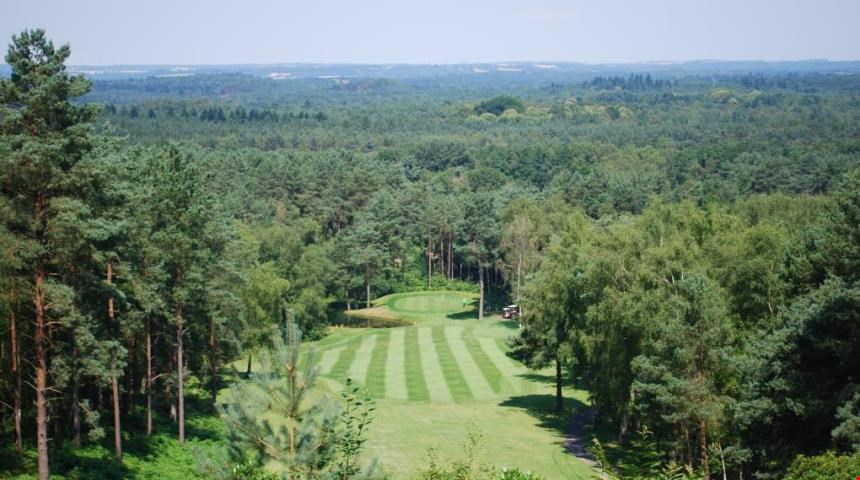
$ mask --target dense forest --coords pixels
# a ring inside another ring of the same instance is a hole
[[[627,477],[656,478],[677,466],[694,478],[821,478],[860,465],[860,145],[860,75],[775,71],[719,74],[616,72],[597,76],[508,81],[506,75],[326,78],[278,80],[231,72],[182,77],[90,81],[65,70],[70,47],[56,47],[37,29],[14,37],[5,58],[12,71],[0,84],[0,356],[0,475],[84,472],[106,452],[122,464],[126,446],[181,449],[189,434],[213,428],[224,444],[237,433],[218,418],[249,414],[219,401],[233,363],[284,351],[298,364],[297,328],[309,342],[350,319],[344,314],[389,293],[425,290],[465,290],[479,294],[478,318],[514,301],[523,308],[522,328],[509,340],[510,356],[534,368],[553,367],[558,388],[557,409],[565,409],[562,384],[585,389],[595,413],[594,451],[607,475],[622,475],[602,454],[601,442],[655,455]],[[348,406],[322,464],[341,465],[334,478],[351,478],[366,418]],[[185,465],[176,478],[265,478],[232,449],[203,467]],[[312,463],[292,451],[279,460]],[[189,423],[188,409],[210,413]],[[142,467],[127,462],[119,477]],[[217,456],[215,446],[197,456]]]

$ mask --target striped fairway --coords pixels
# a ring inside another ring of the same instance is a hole
[[[317,364],[321,375],[328,375],[337,361],[344,347],[337,347],[324,351],[320,357],[319,355],[319,360]]]
[[[472,398],[481,400],[495,397],[494,393],[483,373],[474,360],[462,337],[463,331],[463,327],[444,327],[445,337],[452,353],[472,393]]]
[[[436,402],[449,402],[453,400],[441,366],[434,344],[432,336],[432,329],[429,327],[417,327],[418,333],[418,341],[422,368],[425,382],[431,401]]]
[[[425,459],[427,447],[437,448],[449,459],[462,454],[462,439],[472,421],[492,440],[481,446],[495,459],[503,459],[501,466],[516,466],[539,472],[546,478],[584,479],[593,476],[586,466],[560,448],[560,430],[566,420],[549,415],[554,394],[553,385],[542,378],[552,379],[551,368],[533,372],[507,355],[509,338],[518,330],[494,315],[479,321],[472,317],[474,307],[463,302],[472,300],[469,294],[453,292],[422,292],[418,294],[394,294],[373,308],[391,312],[408,321],[408,325],[385,328],[332,328],[328,336],[312,345],[317,353],[313,358],[323,378],[322,386],[332,394],[343,388],[343,380],[349,376],[377,402],[374,423],[368,434],[368,449],[393,472],[392,478],[414,478],[415,468]]]
[[[405,329],[401,328],[391,330],[385,368],[385,378],[384,396],[388,398],[403,400],[409,399],[409,394],[406,382],[405,363]]]
[[[424,379],[417,328],[407,328],[405,332],[405,345],[404,366],[409,401],[426,401],[430,400],[430,395]]]
[[[369,364],[366,378],[365,385],[372,398],[382,398],[386,397],[386,385],[387,359],[389,348],[389,344],[391,333],[390,329],[384,329],[379,331]]]
[[[367,380],[367,375],[377,338],[376,334],[364,337],[356,352],[352,363],[348,371],[348,376],[354,380],[361,384],[366,384]]]
[[[534,387],[520,376],[528,369],[506,356],[504,340],[497,337],[480,336],[485,328],[455,325],[434,325],[370,330],[325,349],[317,356],[320,374],[341,383],[347,376],[365,386],[372,397],[407,401],[462,402],[489,400],[528,392]]]

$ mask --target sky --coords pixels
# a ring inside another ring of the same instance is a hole
[[[0,39],[6,41],[25,28],[44,28],[55,43],[69,43],[72,48],[71,65],[169,64],[352,63],[467,63],[513,61],[541,61],[599,63],[703,60],[800,60],[807,59],[860,60],[860,0],[475,0],[239,0],[0,0]]]

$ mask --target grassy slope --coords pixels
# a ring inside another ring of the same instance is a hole
[[[458,458],[470,428],[483,434],[478,460],[501,467],[515,466],[540,473],[547,479],[589,479],[592,473],[585,465],[565,452],[561,445],[561,433],[567,420],[553,414],[553,384],[549,372],[531,372],[505,356],[505,339],[516,331],[516,325],[493,316],[480,322],[474,319],[473,295],[457,292],[422,292],[414,295],[400,294],[384,297],[373,303],[375,309],[415,322],[415,326],[385,329],[338,329],[316,346],[322,374],[327,388],[337,390],[347,374],[368,388],[379,406],[369,433],[369,455],[379,459],[384,467],[398,478],[408,478],[427,463],[428,449],[434,448],[443,460]],[[582,405],[582,392],[568,391],[569,405]]]

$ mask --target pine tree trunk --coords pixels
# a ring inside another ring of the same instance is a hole
[[[174,308],[174,312],[176,325],[177,345],[176,349],[177,375],[178,429],[178,439],[181,445],[184,445],[185,437],[184,414],[184,389],[183,348],[184,324],[181,307],[177,302]]]
[[[520,305],[521,301],[521,280],[523,259],[522,256],[522,252],[518,252],[517,266],[516,281],[516,297],[517,305]]]
[[[371,308],[371,296],[370,277],[370,273],[369,269],[370,268],[366,269],[366,308]]]
[[[479,261],[479,269],[478,267],[479,275],[479,310],[478,319],[483,321],[484,309],[484,283],[483,266]]]
[[[448,276],[449,280],[453,280],[454,276],[453,259],[452,245],[453,241],[452,239],[453,233],[449,231],[448,238]]]
[[[152,371],[152,343],[151,320],[148,316],[146,322],[146,398],[147,408],[146,431],[147,435],[152,435],[152,402],[153,398],[152,391],[153,378]]]
[[[120,403],[116,361],[116,355],[114,352],[111,367],[112,371],[111,376],[113,403],[114,436],[115,450],[115,459],[118,463],[122,463],[122,444],[120,416]],[[115,320],[114,309],[114,299],[112,293],[108,299],[108,312],[109,322],[112,326]],[[112,288],[113,273],[112,262],[109,260],[107,264],[107,285]]]
[[[136,365],[135,344],[135,337],[131,336],[126,338],[127,349],[126,370],[123,375],[124,381],[124,390],[122,411],[125,416],[129,416],[133,407],[135,389],[134,372],[134,366]]]
[[[707,425],[705,420],[699,420],[698,429],[700,456],[703,480],[710,480],[709,463],[709,454],[707,446]]]
[[[112,383],[113,409],[114,431],[115,455],[115,462],[122,464],[122,442],[120,420],[120,405],[118,381],[116,374],[114,374],[111,379]],[[114,358],[111,368],[116,372],[116,362]]]
[[[49,469],[47,435],[48,424],[47,411],[47,365],[45,303],[43,287],[45,273],[40,259],[37,265],[34,281],[35,285],[34,305],[35,309],[35,333],[34,337],[36,353],[36,413],[37,435],[38,471],[38,480],[48,480],[50,474]],[[41,202],[37,199],[37,217],[41,217]]]
[[[17,332],[17,320],[15,310],[15,292],[10,293],[10,331],[11,353],[11,367],[14,378],[15,385],[14,389],[13,410],[15,434],[15,444],[16,454],[20,457],[23,453],[21,421],[22,413],[22,378],[20,366],[20,361],[19,346]]]
[[[428,242],[427,246],[428,268],[428,289],[432,288],[432,237],[430,232],[428,228]]]
[[[439,241],[439,246],[440,252],[439,256],[440,262],[439,269],[444,275],[446,271],[445,259],[444,236],[444,230],[440,229],[439,236],[440,234]]]
[[[563,402],[562,383],[562,379],[561,364],[560,359],[558,355],[556,355],[555,362],[555,372],[556,394],[556,411],[560,413],[563,411]]]
[[[217,359],[217,342],[215,334],[216,327],[214,318],[210,318],[209,357],[211,373],[210,386],[211,403],[214,406],[216,402],[218,382],[216,361]]]
[[[80,388],[79,359],[79,351],[76,341],[72,353],[72,377],[73,381],[72,402],[73,443],[76,448],[81,448],[81,434],[80,411],[80,396],[79,392]]]
[[[249,351],[248,358],[248,360],[246,368],[246,377],[250,377],[250,375],[252,372],[252,355]]]

